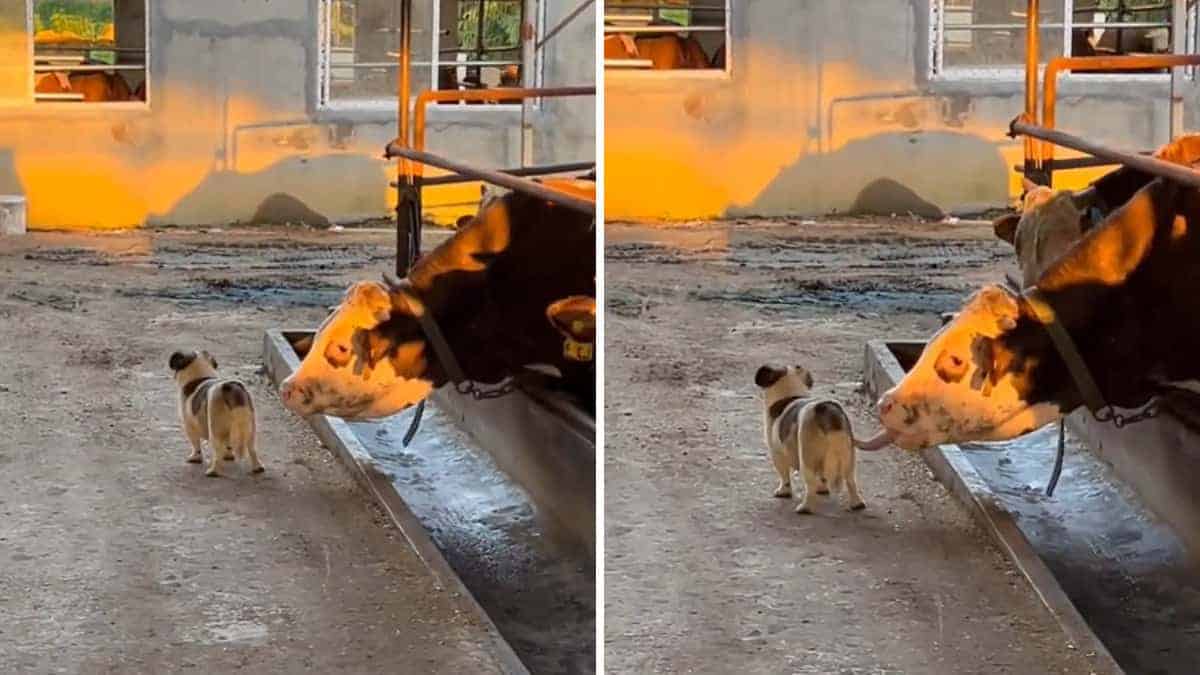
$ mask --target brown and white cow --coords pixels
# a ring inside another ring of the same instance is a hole
[[[627,34],[617,34],[604,37],[604,53],[606,59],[645,59],[651,61],[651,69],[658,70],[691,69],[702,69],[710,67],[708,58],[699,42],[692,37],[685,38],[675,35],[663,35],[648,37],[635,38]]]
[[[1200,377],[1200,353],[1193,338],[1200,329],[1200,198],[1199,190],[1125,168],[1108,174],[1107,196],[1127,191],[1133,195],[1039,275],[1036,286],[1074,342],[1108,404],[1126,408],[1138,408],[1166,387],[1189,386]],[[947,442],[1007,440],[1038,428],[1081,406],[1083,399],[1044,326],[1026,300],[998,284],[976,291],[954,319],[934,335],[909,373],[877,402],[883,433],[868,446],[889,439],[902,448],[917,449]],[[1190,166],[1200,159],[1200,143],[1185,137],[1159,152],[1160,156]]]
[[[431,313],[468,380],[486,384],[497,383],[531,365],[550,365],[563,374],[563,387],[586,399],[594,385],[594,370],[579,369],[564,353],[564,339],[547,316],[547,307],[566,296],[595,294],[595,234],[593,217],[514,191],[491,201],[454,236],[417,261],[407,279],[427,311]],[[280,394],[285,406],[299,415],[326,414],[352,420],[386,417],[412,406],[451,380],[447,367],[438,358],[406,297],[373,280],[353,283],[341,303],[320,326],[298,370],[282,383]]]
[[[77,73],[53,72],[40,77],[35,86],[35,93],[74,93],[81,94],[83,102],[118,102],[134,100],[144,100],[144,90],[140,84],[139,89],[142,93],[140,99],[132,92],[123,76],[118,73],[92,72]]]

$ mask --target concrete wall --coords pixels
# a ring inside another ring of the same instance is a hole
[[[144,109],[120,110],[81,106],[71,109],[0,100],[0,193],[23,193],[28,199],[30,228],[118,228],[145,225],[194,225],[265,219],[290,221],[307,210],[336,222],[388,216],[395,197],[387,186],[395,167],[379,158],[386,143],[395,136],[395,110],[330,111],[317,109],[317,0],[240,0],[236,2],[197,2],[193,0],[154,0],[149,3],[150,41],[150,106]],[[430,150],[489,167],[520,164],[520,112],[472,108],[431,110],[428,136]],[[542,156],[595,157],[593,115],[551,108],[534,114],[531,122],[548,134]],[[579,40],[579,27],[559,38],[545,67],[547,85],[594,83],[594,71],[578,64],[594,60],[594,39]],[[439,189],[426,194],[431,216],[450,221],[460,210],[439,209],[437,204],[479,197],[477,186]],[[6,46],[24,38],[0,15],[0,40]],[[28,47],[0,48],[0,54],[23,52]],[[556,7],[566,0],[542,0]]]
[[[809,0],[805,2],[734,2],[731,14],[731,73],[606,73],[605,145],[606,219],[683,219],[746,215],[797,215],[852,211],[968,211],[1003,205],[1018,192],[1020,178],[1009,168],[1022,161],[1021,143],[1004,137],[1010,120],[1023,110],[1023,83],[1018,79],[1001,82],[931,81],[928,76],[929,0]],[[1057,126],[1121,147],[1148,149],[1168,140],[1167,81],[1099,81],[1061,80]],[[1056,186],[1079,184],[1096,176],[1095,170],[1057,174]],[[1190,83],[1186,91],[1187,128],[1197,128],[1196,89]]]

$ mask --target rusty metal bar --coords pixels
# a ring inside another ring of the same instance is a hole
[[[1200,187],[1200,173],[1184,166],[1141,154],[1117,150],[1059,131],[1021,121],[1020,117],[1010,124],[1009,136],[1023,135],[1072,149],[1121,164],[1193,187]]]
[[[1041,125],[1048,129],[1054,129],[1056,121],[1057,76],[1064,70],[1078,71],[1084,69],[1091,71],[1135,70],[1154,69],[1193,65],[1200,65],[1200,54],[1172,54],[1166,55],[1115,56],[1111,57],[1056,57],[1048,63],[1045,73]],[[1038,159],[1041,164],[1054,159],[1054,146],[1050,143],[1042,143]]]
[[[549,175],[579,172],[589,170],[595,167],[595,163],[590,161],[549,165],[531,166],[525,166],[518,168],[495,170],[500,173],[520,177]],[[466,176],[451,174],[449,175],[423,178],[421,182],[423,187],[456,184],[476,181],[477,179]]]
[[[395,267],[397,275],[403,278],[412,264],[420,256],[421,216],[420,190],[410,162],[403,159],[397,163],[397,184],[396,256]],[[400,6],[397,95],[398,99],[398,138],[405,143],[409,137],[409,112],[411,88],[410,74],[412,43],[412,0],[400,0]]]
[[[394,142],[388,145],[386,153],[387,158],[401,157],[426,164],[535,196],[590,215],[595,215],[595,202],[578,196],[553,189],[539,183],[493,170],[483,169],[418,150],[403,147]]]

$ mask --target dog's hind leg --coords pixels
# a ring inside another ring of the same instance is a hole
[[[189,427],[184,429],[188,439],[191,444],[193,449],[186,459],[187,463],[201,463],[203,460],[201,449],[202,445],[202,436],[198,430],[194,430]]]
[[[854,511],[864,509],[866,506],[858,490],[856,475],[856,467],[852,457],[849,466],[845,472],[844,478],[847,490],[848,502],[847,510]]]
[[[804,514],[812,513],[813,509],[821,482],[818,474],[807,467],[803,467],[803,474],[805,485],[805,493],[802,501],[800,505],[796,507],[796,512]]]
[[[260,461],[257,455],[255,445],[255,436],[252,431],[247,438],[243,439],[243,446],[245,454],[247,454],[250,460],[252,469],[252,473],[261,473],[265,471],[265,468]]]
[[[771,451],[771,459],[779,477],[779,484],[773,494],[776,498],[788,498],[792,496],[791,479],[791,475],[792,467],[786,455],[780,452]]]
[[[230,444],[228,434],[212,433],[218,430],[210,428],[210,433],[209,440],[212,450],[212,456],[208,467],[206,471],[206,476],[212,477],[216,477],[220,476],[221,463],[224,458],[232,453]]]

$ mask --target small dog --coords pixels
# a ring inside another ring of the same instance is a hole
[[[260,473],[265,470],[256,453],[255,446],[256,423],[252,399],[246,385],[236,380],[218,378],[217,373],[217,361],[207,352],[176,352],[171,355],[169,365],[179,389],[179,416],[194,451],[186,458],[189,463],[202,463],[201,443],[207,440],[213,453],[205,475],[212,477],[220,476],[221,460],[235,460],[237,456],[249,457],[253,473]]]
[[[796,513],[811,513],[815,504],[815,495],[829,495],[831,485],[835,490],[844,481],[849,499],[847,509],[853,511],[865,508],[856,481],[856,442],[853,437],[849,419],[841,405],[833,400],[808,397],[813,385],[812,375],[801,366],[790,366],[780,370],[765,364],[755,374],[755,384],[762,389],[764,409],[764,434],[771,458],[781,480],[773,495],[786,499],[792,496],[791,475],[793,471],[802,471],[806,490],[802,502],[796,509]]]

